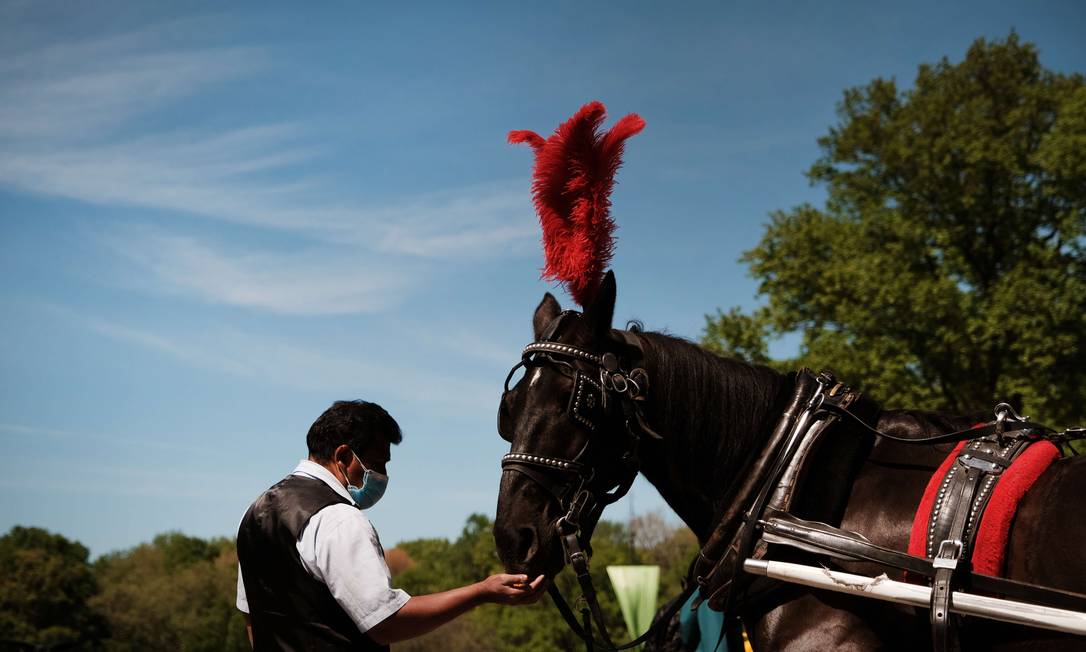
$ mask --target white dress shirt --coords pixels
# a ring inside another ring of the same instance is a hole
[[[322,480],[350,503],[329,505],[314,514],[303,528],[296,545],[302,565],[311,576],[326,585],[339,605],[363,633],[400,609],[411,598],[406,592],[390,587],[391,577],[377,533],[368,518],[355,505],[349,494],[331,472],[312,461],[302,460],[291,474]],[[240,611],[250,613],[239,563],[236,606]]]

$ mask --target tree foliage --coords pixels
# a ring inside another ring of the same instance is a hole
[[[228,539],[205,540],[173,532],[157,536],[151,544],[144,544],[130,550],[104,556],[94,564],[102,591],[91,599],[91,604],[109,623],[112,635],[103,644],[105,650],[123,652],[139,650],[227,651],[242,652],[250,649],[244,626],[244,617],[235,607],[237,560],[234,542]]]
[[[847,90],[838,108],[839,120],[819,142],[823,153],[807,173],[812,182],[827,187],[828,199],[822,208],[806,205],[773,213],[761,242],[743,256],[768,303],[749,315],[735,309],[708,317],[703,343],[713,349],[783,368],[832,368],[846,380],[869,391],[886,406],[975,412],[1004,399],[1047,423],[1071,425],[1086,418],[1086,85],[1081,75],[1056,73],[1041,67],[1036,48],[1012,34],[1002,41],[976,40],[962,62],[921,65],[912,88],[902,91],[891,78]],[[798,331],[804,336],[797,360],[769,360],[766,339]]]
[[[93,647],[106,634],[104,620],[90,609],[88,602],[97,591],[98,585],[88,560],[88,549],[81,544],[41,529],[16,526],[0,539],[0,649],[69,649],[77,647]]]
[[[234,541],[221,538],[207,540],[172,532],[157,536],[151,543],[105,555],[90,565],[85,546],[39,529],[16,527],[0,540],[0,640],[0,649],[98,649],[110,651],[161,650],[242,652],[250,649],[241,613],[235,609],[237,562]],[[624,632],[624,624],[605,569],[612,564],[651,563],[661,565],[660,604],[680,591],[679,582],[698,545],[688,529],[671,525],[656,513],[626,525],[601,521],[593,538],[592,572],[611,631]],[[558,651],[580,646],[548,599],[528,607],[484,606],[423,637],[396,644],[395,649],[406,652],[440,649],[446,652],[527,650]],[[495,552],[491,519],[477,513],[469,517],[456,540],[431,538],[404,542],[386,553],[395,584],[416,596],[470,584],[503,570]],[[557,582],[571,602],[579,593],[574,578],[565,572]]]

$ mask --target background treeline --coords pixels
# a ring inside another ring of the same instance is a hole
[[[225,538],[206,540],[177,533],[160,534],[150,543],[100,557],[92,563],[86,546],[38,528],[15,527],[0,540],[0,650],[223,650],[249,650],[242,614],[234,608],[237,558],[233,541]]]
[[[235,609],[237,558],[233,540],[223,538],[206,540],[174,532],[159,535],[151,542],[90,561],[86,546],[38,528],[15,527],[0,539],[0,650],[107,650],[248,651],[243,615]],[[690,530],[668,524],[660,514],[647,514],[625,523],[601,522],[593,538],[593,577],[601,591],[601,604],[617,633],[625,629],[606,574],[606,565],[654,563],[661,566],[660,603],[679,592],[681,578],[697,546]],[[485,606],[425,637],[396,645],[397,650],[522,650],[568,650],[577,643],[546,598],[534,606],[515,608]],[[396,585],[414,595],[435,592],[474,582],[502,569],[495,552],[490,519],[478,514],[469,517],[459,537],[452,541],[438,538],[405,542],[386,553]],[[571,601],[577,596],[572,577],[561,576],[558,583]]]

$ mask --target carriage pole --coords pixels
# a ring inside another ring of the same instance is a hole
[[[890,580],[885,574],[875,578],[799,564],[763,560],[747,559],[744,563],[744,570],[752,574],[764,576],[787,582],[854,595],[925,608],[929,608],[931,592],[929,587]],[[950,612],[1081,635],[1086,635],[1086,613],[954,591],[950,603]]]

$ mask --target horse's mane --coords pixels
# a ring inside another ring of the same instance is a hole
[[[649,417],[651,423],[662,435],[682,438],[684,444],[694,450],[716,452],[715,459],[704,461],[735,468],[742,461],[739,457],[752,450],[756,440],[767,435],[779,415],[782,388],[790,391],[792,378],[766,367],[716,355],[687,340],[659,332],[644,331],[637,333],[644,342],[645,355],[655,368],[655,375],[650,379],[651,405]],[[694,404],[695,397],[711,397],[711,403]]]
[[[635,327],[635,331],[647,344],[646,353],[658,366],[656,377],[652,378],[652,391],[660,405],[685,406],[694,396],[713,397],[717,405],[704,405],[688,410],[675,409],[659,416],[670,422],[659,425],[669,431],[694,433],[698,438],[689,443],[696,444],[727,434],[739,449],[753,443],[757,428],[769,418],[775,423],[777,414],[772,413],[775,404],[781,400],[781,388],[795,380],[791,374],[782,374],[768,367],[714,354],[688,340],[662,332],[644,331]],[[903,437],[925,437],[951,432],[992,418],[990,412],[976,411],[963,414],[936,410],[902,409],[885,409],[880,411],[878,426],[885,432]]]

